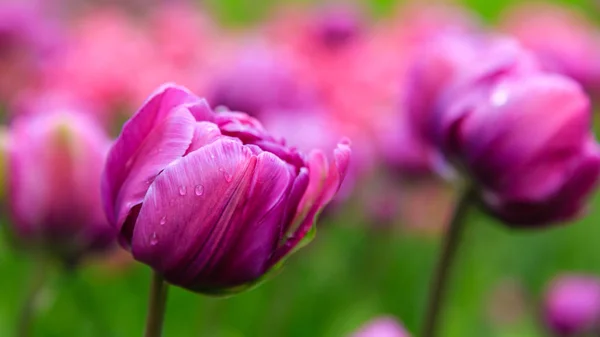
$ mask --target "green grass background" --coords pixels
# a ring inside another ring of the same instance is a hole
[[[337,218],[322,222],[315,241],[290,259],[279,275],[252,291],[226,299],[204,297],[171,287],[164,336],[213,336],[217,337],[272,336],[306,337],[311,336],[344,336],[369,319],[382,314],[396,315],[415,336],[422,316],[429,277],[438,247],[438,239],[403,233],[390,234],[382,231],[368,231],[369,223],[350,208]],[[446,337],[496,337],[545,336],[537,323],[537,303],[547,281],[560,272],[573,271],[600,274],[600,198],[596,198],[590,208],[589,216],[574,224],[542,231],[517,232],[509,230],[476,212],[470,213],[469,224],[454,272],[441,336]],[[112,274],[92,265],[70,275],[53,272],[43,294],[33,335],[49,337],[79,336],[112,337],[141,336],[144,324],[150,269],[141,265],[136,265],[125,271]],[[17,310],[26,286],[26,278],[33,266],[27,259],[3,243],[0,247],[0,336],[12,336]],[[492,290],[505,280],[515,280],[521,284],[530,304],[519,318],[508,324],[495,325],[488,318]],[[226,23],[241,26],[267,15],[269,6],[277,1],[235,0],[206,0],[219,19]],[[513,1],[465,0],[464,4],[492,23],[502,8]],[[384,17],[391,12],[396,2],[392,0],[367,1],[375,16]],[[566,5],[579,6],[591,12],[596,10],[592,1],[563,1]]]

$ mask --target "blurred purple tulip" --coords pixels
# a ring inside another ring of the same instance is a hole
[[[340,143],[334,151],[334,160],[330,163],[322,151],[314,150],[306,157],[269,134],[258,121],[245,114],[232,112],[213,113],[205,100],[198,98],[184,88],[169,84],[160,88],[125,125],[109,154],[103,180],[103,194],[106,214],[120,234],[121,244],[131,249],[134,258],[151,266],[169,282],[197,292],[219,294],[235,292],[255,283],[310,237],[316,216],[334,196],[344,177],[351,151],[346,142]]]
[[[350,336],[353,337],[409,337],[409,335],[400,323],[397,322],[394,318],[390,317],[381,317],[372,320],[365,325],[357,331]]]
[[[418,49],[403,81],[403,95],[396,119],[385,126],[386,131],[382,133],[382,141],[380,147],[387,163],[402,174],[412,176],[424,176],[436,173],[444,175],[448,173],[441,160],[437,149],[432,127],[443,93],[460,75],[465,67],[471,66],[485,46],[484,41],[481,37],[465,33],[439,34]],[[399,146],[399,144],[410,144],[410,146]]]
[[[53,112],[21,117],[15,120],[11,128],[8,143],[8,166],[8,188],[12,230],[16,236],[24,245],[47,250],[69,263],[76,262],[81,255],[89,251],[99,250],[107,247],[114,242],[116,234],[106,220],[102,208],[100,188],[101,172],[110,143],[109,138],[99,126],[84,116],[71,112],[58,110]]]
[[[492,213],[509,224],[533,226],[570,220],[580,213],[586,199],[595,187],[600,171],[600,150],[591,133],[591,115],[589,99],[578,84],[565,77],[539,72],[527,53],[519,53],[511,49],[510,53],[489,54],[480,65],[465,73],[463,80],[447,91],[438,111],[437,122],[437,140],[449,161],[469,177],[480,192],[483,202]]]
[[[294,72],[293,66],[289,60],[276,52],[263,45],[257,44],[244,49],[236,59],[230,64],[208,84],[208,100],[212,107],[223,106],[233,111],[242,111],[253,116],[260,116],[267,110],[283,110],[303,108],[311,104],[312,100],[311,94],[297,82]]]
[[[578,336],[587,333],[592,333],[594,329],[600,328],[600,280],[594,277],[581,275],[563,275],[552,281],[547,290],[545,295],[544,316],[547,325],[550,330],[558,336],[564,337],[573,336]]]

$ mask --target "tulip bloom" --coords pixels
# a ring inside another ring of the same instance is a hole
[[[258,121],[245,114],[232,112],[212,113],[206,101],[173,84],[159,88],[125,126],[109,153],[103,180],[103,194],[106,214],[119,233],[121,243],[131,251],[135,259],[149,265],[171,283],[197,292],[219,294],[241,290],[257,281],[310,236],[316,216],[333,197],[342,182],[351,153],[347,143],[341,142],[334,151],[334,161],[330,162],[321,150],[314,150],[305,156],[269,134]]]
[[[600,280],[589,276],[573,275],[565,275],[556,279],[552,282],[547,290],[545,298],[544,315],[548,328],[558,336],[576,336],[587,333],[591,333],[593,329],[600,327]]]
[[[533,226],[569,220],[580,213],[585,201],[594,188],[600,173],[600,150],[591,133],[591,115],[589,99],[577,83],[565,77],[538,72],[531,68],[528,61],[506,62],[490,62],[488,70],[479,72],[465,84],[457,85],[457,90],[450,90],[438,114],[437,137],[446,157],[459,170],[466,174],[475,186],[487,208],[495,215],[509,224]]]
[[[397,322],[394,318],[388,317],[381,317],[373,320],[368,323],[363,327],[350,336],[353,337],[409,337],[409,335],[400,323]]]
[[[111,244],[116,236],[114,231],[107,222],[102,210],[100,187],[101,172],[110,142],[109,138],[100,127],[84,116],[70,112],[58,111],[17,118],[11,127],[8,142],[8,191],[12,230],[17,238],[25,245],[48,250],[53,254],[67,262],[75,262],[84,252],[105,248]]]

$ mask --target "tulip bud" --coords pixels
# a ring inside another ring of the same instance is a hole
[[[399,322],[397,322],[394,318],[390,317],[381,317],[373,320],[368,323],[360,329],[350,336],[353,337],[409,337],[409,335]]]
[[[106,248],[115,239],[114,230],[109,226],[103,213],[100,192],[100,184],[101,172],[110,141],[102,129],[84,116],[69,112],[56,111],[48,113],[21,117],[11,126],[9,144],[9,184],[8,189],[12,231],[23,245],[36,249],[47,250],[64,261],[69,263],[76,262],[85,252]]]
[[[122,245],[130,249],[135,259],[149,265],[170,283],[201,293],[224,294],[242,290],[254,284],[311,236],[315,218],[327,203],[331,201],[344,178],[351,151],[346,142],[340,143],[334,151],[334,160],[330,162],[321,150],[313,150],[306,156],[270,135],[257,120],[245,114],[232,112],[213,113],[205,100],[197,97],[184,88],[169,84],[160,88],[125,125],[109,154],[103,178],[103,195],[106,214],[118,232]]]
[[[545,295],[544,316],[547,325],[550,330],[558,336],[564,337],[573,336],[577,336],[588,333],[592,333],[594,328],[600,327],[600,280],[589,276],[575,275],[565,275],[555,279],[549,286]]]
[[[509,224],[533,226],[570,220],[581,212],[584,203],[596,184],[600,170],[600,151],[591,132],[591,115],[589,99],[578,84],[565,77],[538,72],[521,61],[520,62],[489,62],[487,70],[479,69],[475,76],[465,76],[466,80],[448,92],[438,113],[437,138],[447,158],[459,170],[466,174],[478,190],[485,205],[492,213]]]

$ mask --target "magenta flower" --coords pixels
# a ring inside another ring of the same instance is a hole
[[[409,335],[400,323],[397,322],[394,318],[390,317],[379,317],[367,323],[367,324],[351,335],[351,337],[409,337]]]
[[[213,113],[205,101],[195,96],[182,87],[167,84],[156,91],[125,126],[109,153],[103,180],[103,192],[106,214],[120,234],[121,244],[131,249],[134,258],[151,266],[169,282],[197,292],[210,293],[226,293],[239,290],[256,282],[310,236],[316,216],[333,197],[343,180],[350,156],[349,145],[342,141],[334,151],[334,160],[330,163],[322,151],[314,150],[305,156],[269,134],[258,121],[242,113],[229,112]]]
[[[575,336],[587,333],[591,333],[594,328],[600,327],[600,281],[594,277],[579,275],[563,275],[552,281],[548,288],[545,296],[544,317],[549,329],[558,336]]]
[[[447,158],[459,170],[466,174],[479,191],[483,202],[490,211],[508,224],[532,226],[569,220],[580,213],[586,199],[593,190],[600,172],[600,150],[591,133],[591,115],[589,99],[578,84],[566,77],[538,72],[527,54],[498,54],[497,59],[490,55],[485,62],[447,92],[438,112],[437,139]]]
[[[101,172],[110,142],[108,137],[99,126],[84,116],[75,113],[57,111],[48,113],[20,117],[11,125],[8,147],[9,154],[8,189],[12,230],[17,238],[25,245],[45,249],[67,262],[74,262],[85,252],[105,248],[115,240],[116,233],[107,222],[102,209],[100,187]]]

